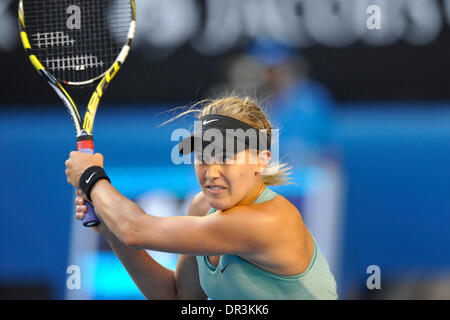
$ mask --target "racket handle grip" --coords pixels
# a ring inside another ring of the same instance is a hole
[[[85,204],[87,208],[87,210],[83,219],[82,222],[85,227],[92,227],[97,226],[100,222],[98,218],[95,213],[95,211],[93,207],[89,202],[85,202]],[[94,152],[93,148],[85,147],[79,147],[78,151],[84,153],[90,154],[94,154]]]
[[[94,227],[101,223],[96,215],[93,207],[90,203],[86,202],[85,204],[87,208],[84,219],[83,218],[82,222],[85,227]]]

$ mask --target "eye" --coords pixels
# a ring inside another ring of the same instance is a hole
[[[205,162],[203,158],[201,153],[195,153],[194,158],[196,164],[203,165],[205,164]]]
[[[234,163],[235,159],[235,156],[232,154],[228,155],[224,154],[223,157],[223,163],[226,164],[230,164]]]

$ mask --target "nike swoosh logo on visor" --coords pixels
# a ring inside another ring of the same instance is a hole
[[[206,120],[203,121],[203,125],[206,125],[212,122],[218,121],[220,119],[213,119],[208,121]]]

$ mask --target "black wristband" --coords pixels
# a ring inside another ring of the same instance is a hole
[[[83,174],[82,174],[80,178],[79,185],[80,188],[87,197],[89,201],[92,201],[90,197],[90,193],[92,189],[96,182],[100,180],[105,179],[111,182],[109,178],[103,168],[99,166],[92,166],[85,170]]]

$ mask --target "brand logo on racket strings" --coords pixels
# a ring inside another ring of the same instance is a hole
[[[67,28],[71,30],[80,30],[81,28],[81,10],[79,6],[76,5],[72,5],[67,8],[66,12],[70,15],[67,20],[66,23]]]

